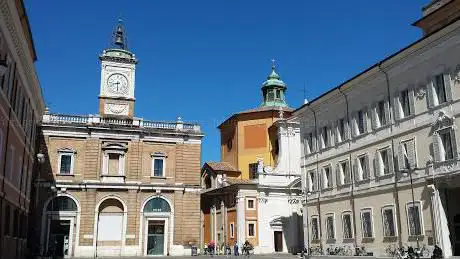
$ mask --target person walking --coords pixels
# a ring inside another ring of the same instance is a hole
[[[239,256],[239,248],[237,242],[235,242],[234,245],[234,254],[235,256]]]

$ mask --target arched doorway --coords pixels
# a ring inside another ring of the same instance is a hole
[[[77,203],[72,197],[65,195],[52,198],[45,204],[42,225],[42,248],[44,249],[43,254],[56,256],[58,258],[64,258],[71,257],[73,254],[75,235],[76,227],[78,223],[78,213],[79,211]]]
[[[96,253],[97,256],[121,256],[124,245],[124,239],[126,228],[126,212],[125,205],[118,198],[110,197],[101,201],[97,209],[97,226]]]
[[[173,233],[172,230],[173,220],[171,206],[167,200],[161,197],[155,197],[150,199],[144,204],[142,212],[142,217],[144,236],[143,234],[144,244],[143,254],[148,256],[152,255],[168,255],[168,250],[170,248]]]

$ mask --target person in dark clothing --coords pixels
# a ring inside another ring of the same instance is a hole
[[[237,242],[235,242],[234,245],[234,254],[235,256],[239,256],[239,248]]]

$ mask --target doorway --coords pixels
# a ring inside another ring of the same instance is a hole
[[[282,252],[283,250],[283,232],[281,231],[274,231],[274,242],[275,252]]]
[[[162,221],[148,220],[147,241],[147,255],[163,255],[164,253],[165,235],[165,223],[166,222]]]
[[[70,234],[71,220],[58,220],[52,219],[50,223],[49,229],[49,233],[48,250],[49,254],[62,258],[69,256],[70,240]]]

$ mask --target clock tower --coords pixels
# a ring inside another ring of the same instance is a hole
[[[104,50],[100,56],[101,64],[101,82],[99,100],[99,115],[107,117],[119,117],[132,118],[134,115],[134,106],[135,100],[134,96],[135,78],[135,68],[137,61],[134,54],[128,50],[127,41],[125,30],[121,20],[119,20],[117,25],[113,34],[113,40],[110,48]]]

